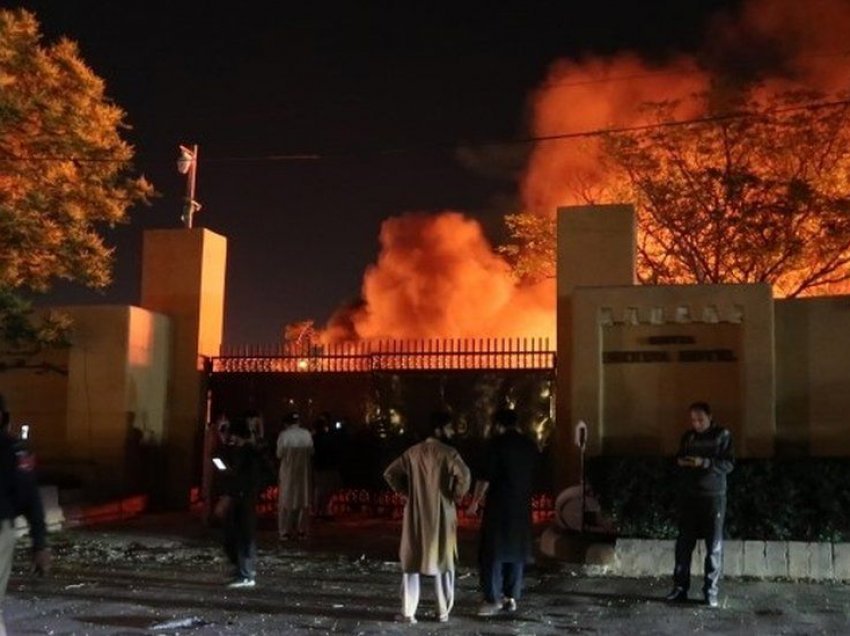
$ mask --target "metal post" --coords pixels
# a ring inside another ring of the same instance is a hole
[[[586,486],[585,463],[585,448],[583,444],[580,449],[580,459],[581,481],[581,531],[584,535],[586,528]]]
[[[198,145],[196,144],[190,148],[180,145],[181,156],[178,160],[178,171],[187,175],[186,195],[184,201],[182,220],[187,229],[191,229],[193,225],[193,215],[202,207],[195,199],[196,177],[198,158]]]
[[[585,531],[586,503],[586,486],[585,463],[585,454],[587,439],[587,425],[584,421],[580,420],[575,427],[575,444],[580,448],[580,468],[581,490],[581,529],[582,535]]]
[[[191,165],[187,178],[187,198],[184,211],[184,220],[187,228],[192,228],[193,224],[193,218],[196,204],[195,199],[196,177],[198,158],[198,146],[196,143],[192,148],[193,159]]]

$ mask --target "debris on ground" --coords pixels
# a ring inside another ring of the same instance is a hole
[[[400,527],[383,521],[347,523],[343,520],[323,524],[307,542],[279,547],[273,527],[260,531],[256,588],[235,593],[225,588],[231,573],[220,544],[220,532],[185,516],[172,524],[159,524],[155,517],[124,526],[74,529],[53,537],[54,568],[50,577],[36,578],[29,573],[29,552],[20,549],[4,610],[9,632],[108,635],[189,633],[230,635],[351,633],[373,636],[408,632],[392,620],[399,610],[400,569],[397,556]],[[736,635],[850,634],[850,587],[826,584],[724,580],[720,609],[709,609],[696,602],[674,607],[660,600],[670,584],[666,579],[587,578],[568,565],[539,558],[530,568],[517,613],[481,619],[476,616],[481,601],[476,563],[477,538],[474,532],[461,533],[455,608],[447,625],[436,622],[432,586],[424,580],[416,634],[462,635],[467,634],[636,634],[669,635],[695,632]]]

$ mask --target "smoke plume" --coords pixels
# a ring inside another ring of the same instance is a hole
[[[325,337],[332,340],[393,338],[397,339],[485,337],[521,337],[546,336],[554,332],[554,315],[551,309],[555,284],[551,281],[531,286],[517,284],[508,263],[493,250],[478,222],[457,212],[445,212],[437,215],[409,214],[384,220],[380,234],[381,251],[377,263],[369,267],[364,276],[362,291],[363,303],[357,307],[343,311],[331,320]]]
[[[665,101],[677,103],[676,118],[704,116],[703,103],[689,98],[704,91],[756,90],[763,98],[779,91],[802,88],[833,94],[850,89],[847,36],[850,32],[850,3],[843,0],[751,0],[735,13],[718,14],[708,27],[703,46],[691,55],[679,55],[662,64],[650,63],[629,51],[609,57],[589,56],[579,60],[558,60],[551,65],[547,79],[531,97],[531,134],[541,137],[645,124],[642,103]],[[523,336],[554,336],[554,282],[526,285],[514,278],[506,261],[491,248],[478,222],[455,211],[437,215],[409,214],[385,221],[381,230],[381,251],[377,263],[367,269],[362,286],[362,304],[338,312],[325,333],[327,339]],[[594,137],[539,142],[533,148],[519,184],[524,211],[552,217],[559,206],[606,201],[617,189]]]

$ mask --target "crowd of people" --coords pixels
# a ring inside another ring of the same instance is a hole
[[[420,575],[434,576],[439,620],[447,621],[454,602],[455,563],[457,556],[457,505],[470,490],[473,494],[467,513],[476,516],[485,500],[479,555],[483,601],[479,614],[484,615],[515,611],[521,592],[524,567],[532,552],[532,502],[534,475],[539,453],[536,443],[521,433],[515,410],[501,409],[493,416],[493,432],[482,466],[476,468],[477,483],[471,484],[472,472],[453,444],[454,423],[448,411],[435,411],[421,432],[423,440],[407,449],[385,469],[384,478],[391,489],[405,497],[400,556],[402,571],[402,606],[398,619],[414,623],[420,595]],[[340,439],[328,416],[319,416],[311,431],[304,427],[299,414],[293,410],[283,417],[281,430],[274,445],[266,440],[264,423],[258,413],[251,410],[233,421],[221,416],[214,425],[216,443],[207,446],[211,466],[218,464],[219,478],[206,480],[211,516],[223,526],[225,552],[234,567],[230,588],[249,588],[256,585],[256,552],[257,502],[262,490],[276,482],[278,488],[277,525],[280,542],[304,540],[309,534],[311,517],[329,519],[331,495],[342,485],[339,469]]]
[[[516,411],[504,408],[493,413],[491,434],[474,475],[453,443],[455,428],[450,412],[434,411],[421,430],[421,439],[388,464],[382,475],[390,488],[405,498],[399,557],[402,572],[400,622],[416,623],[422,575],[433,577],[438,621],[448,621],[454,604],[457,551],[458,504],[471,491],[467,514],[476,516],[482,507],[478,555],[480,599],[479,616],[516,612],[522,592],[524,570],[532,556],[532,495],[539,448],[522,430]],[[286,413],[274,446],[267,440],[263,418],[254,410],[232,421],[221,415],[210,427],[205,446],[204,498],[209,502],[209,520],[217,519],[223,529],[224,549],[234,568],[230,588],[250,588],[256,585],[257,499],[268,486],[278,485],[278,535],[281,542],[302,540],[309,535],[311,510],[320,518],[328,518],[330,497],[340,485],[339,463],[340,439],[327,416],[318,418],[311,432],[304,427],[297,411]],[[673,589],[666,599],[672,602],[687,600],[691,577],[690,562],[697,539],[707,541],[703,591],[705,603],[716,608],[722,565],[722,545],[726,503],[726,477],[735,465],[730,431],[714,423],[708,403],[698,401],[689,407],[690,427],[683,437],[675,460],[680,469],[679,535],[676,546]],[[15,539],[14,519],[22,514],[29,521],[34,569],[43,574],[51,566],[46,541],[45,517],[33,468],[34,463],[23,436],[10,430],[10,416],[0,395],[0,636],[6,636],[2,620],[2,603],[11,570]]]
[[[400,622],[416,623],[422,576],[433,577],[437,621],[448,621],[454,602],[458,518],[457,507],[467,493],[473,493],[466,514],[476,516],[483,505],[478,554],[480,601],[479,616],[516,612],[522,592],[524,571],[533,554],[532,500],[535,468],[539,460],[539,447],[523,432],[516,411],[504,407],[493,414],[491,435],[475,473],[474,486],[472,471],[453,443],[455,429],[451,414],[443,410],[432,413],[421,441],[412,445],[387,466],[382,476],[391,489],[405,498],[399,557],[402,572]],[[730,431],[713,423],[709,404],[698,401],[689,406],[690,429],[683,435],[676,461],[680,469],[679,535],[676,545],[673,589],[666,598],[672,602],[687,600],[691,576],[690,562],[697,539],[706,540],[703,598],[707,605],[716,608],[722,564],[722,544],[726,502],[726,476],[735,466]],[[311,508],[318,515],[327,516],[330,496],[340,483],[338,466],[331,458],[332,440],[327,418],[319,418],[312,433],[303,427],[297,412],[287,413],[274,450],[278,464],[278,529],[280,541],[300,540],[308,535]],[[263,480],[264,447],[262,424],[257,414],[249,413],[240,421],[226,426],[225,445],[231,452],[228,485],[220,501],[218,516],[224,521],[227,552],[236,569],[230,587],[255,586],[255,505]]]
[[[449,444],[455,432],[450,414],[436,411],[431,418],[431,432],[425,440],[411,447],[389,465],[383,475],[393,490],[406,496],[400,552],[402,574],[401,611],[397,618],[400,622],[415,623],[420,594],[420,575],[434,576],[438,621],[447,622],[454,603],[455,565],[457,557],[457,504],[471,487],[471,472],[458,451]],[[524,567],[532,556],[532,513],[533,475],[538,456],[537,444],[520,432],[516,411],[503,409],[496,412],[493,419],[495,435],[491,438],[468,511],[475,514],[486,496],[486,504],[481,526],[478,557],[480,588],[484,598],[478,615],[491,616],[501,612],[515,612],[521,593]]]
[[[224,415],[217,418],[210,428],[205,446],[204,475],[204,498],[207,503],[208,519],[218,521],[224,529],[225,550],[234,567],[234,574],[229,586],[235,588],[253,587],[256,583],[255,576],[257,505],[260,494],[270,486],[278,486],[277,515],[278,538],[282,542],[303,540],[310,534],[311,510],[317,519],[331,519],[330,502],[332,493],[341,486],[339,467],[340,447],[344,442],[340,423],[331,428],[329,416],[324,413],[315,420],[312,432],[304,427],[298,412],[290,411],[282,419],[282,428],[274,445],[267,439],[264,421],[257,411],[252,410],[232,421]]]

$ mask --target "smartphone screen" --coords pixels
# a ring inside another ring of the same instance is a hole
[[[226,470],[226,466],[222,459],[218,457],[214,457],[212,460],[214,464],[218,470],[222,471]]]
[[[30,426],[27,424],[23,424],[21,427],[21,439],[23,440],[27,440],[29,436],[29,432]]]

